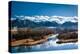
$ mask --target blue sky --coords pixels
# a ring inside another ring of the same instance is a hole
[[[18,2],[16,1],[12,2],[11,6],[12,4],[11,9],[11,17],[15,17],[15,15],[21,16],[20,15],[30,16],[41,15],[46,16],[44,15],[51,16],[55,16],[53,15],[62,16],[70,16],[68,17],[73,16],[77,16],[78,14],[78,6],[76,5],[71,5],[57,4],[51,4],[43,3],[39,3],[25,2]]]

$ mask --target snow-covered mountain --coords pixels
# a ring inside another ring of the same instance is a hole
[[[19,19],[22,20],[27,20],[25,19],[35,22],[47,22],[45,21],[50,22],[55,22],[59,24],[62,24],[66,22],[71,22],[75,23],[78,22],[78,17],[75,16],[71,17],[59,16],[16,16],[16,18],[11,18],[11,20]]]
[[[77,29],[78,27],[78,18],[76,16],[72,17],[68,17],[56,16],[16,16],[15,18],[11,18],[11,27],[32,27],[30,28],[35,27],[51,27],[64,28],[73,29]]]

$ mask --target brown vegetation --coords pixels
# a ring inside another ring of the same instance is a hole
[[[56,37],[59,39],[64,39],[62,40],[71,39],[77,39],[78,37],[78,33],[76,32],[67,32],[69,33],[58,34],[60,35]]]
[[[11,42],[12,46],[19,45],[26,45],[24,44],[28,45],[32,45],[40,43],[45,41],[46,39],[47,41],[47,36],[50,34],[54,33],[53,30],[47,29],[45,29],[33,30],[29,28],[19,28],[16,30],[10,30],[11,32],[11,37],[12,35]]]
[[[78,40],[78,32],[67,32],[69,33],[58,34],[60,35],[56,37],[60,40],[55,43],[60,43],[58,44],[62,43],[66,43],[73,42],[77,42]]]
[[[15,40],[24,39],[30,39],[28,38],[32,39],[31,38],[36,40],[39,39],[43,38],[43,36],[48,35],[54,33],[53,31],[48,29],[38,30],[32,31],[34,30],[30,29],[25,28],[27,29],[21,28],[17,29],[19,30],[13,30],[15,31],[11,30],[11,35],[13,38],[11,39],[17,39]]]

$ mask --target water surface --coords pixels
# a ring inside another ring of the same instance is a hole
[[[49,37],[48,41],[44,42],[44,43],[32,46],[20,46],[12,47],[11,51],[14,53],[19,52],[28,52],[41,51],[47,51],[54,50],[52,51],[57,50],[62,50],[73,49],[77,49],[78,48],[78,44],[76,43],[68,43],[58,44],[55,42],[59,40],[55,37],[59,34],[54,34],[56,35],[51,35],[53,36]]]

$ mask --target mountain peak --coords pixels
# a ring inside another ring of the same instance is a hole
[[[59,24],[62,24],[66,22],[71,22],[75,23],[79,21],[78,20],[77,16],[70,17],[60,16],[16,16],[16,18],[11,18],[11,20],[14,20],[18,18],[18,19],[22,20],[26,20],[27,19],[34,22],[47,22],[45,21],[51,22],[55,22]]]

